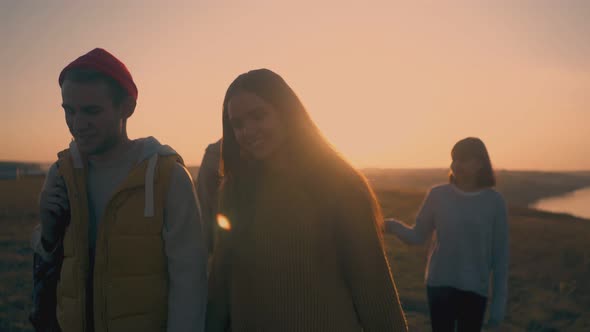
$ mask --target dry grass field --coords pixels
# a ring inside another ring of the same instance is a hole
[[[510,206],[511,258],[510,270],[508,316],[502,331],[590,331],[590,221],[579,219],[566,215],[553,214],[532,210],[514,203],[520,201],[507,196]],[[0,305],[0,331],[31,331],[27,318],[30,305],[31,275],[32,266],[29,239],[32,229],[38,222],[36,198],[44,178],[35,177],[16,180],[0,180]],[[412,331],[429,331],[428,312],[423,281],[426,248],[409,247],[391,236],[385,236],[386,245],[395,278]],[[396,217],[411,223],[424,196],[424,188],[398,190],[390,186],[376,186],[385,216]]]

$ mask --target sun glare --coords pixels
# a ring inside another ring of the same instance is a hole
[[[229,220],[225,215],[221,214],[217,214],[217,223],[220,228],[226,230],[226,231],[230,231],[231,229],[231,224]]]

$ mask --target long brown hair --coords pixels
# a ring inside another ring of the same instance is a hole
[[[487,148],[481,139],[473,137],[468,137],[457,142],[454,146],[451,152],[451,156],[453,160],[471,160],[475,159],[481,161],[482,167],[477,175],[476,184],[480,189],[494,187],[496,184],[496,180],[490,157]],[[456,181],[451,171],[449,178],[450,183],[454,183]]]
[[[309,185],[318,190],[333,188],[332,184],[347,185],[349,190],[362,194],[373,208],[375,220],[380,222],[381,213],[374,194],[363,175],[354,169],[331,145],[323,136],[309,115],[303,104],[295,93],[280,75],[268,69],[256,69],[240,75],[233,81],[227,90],[223,104],[223,125],[222,158],[220,165],[220,172],[224,178],[221,189],[222,201],[227,195],[226,190],[238,183],[246,183],[243,178],[244,171],[249,169],[248,161],[243,158],[228,116],[228,104],[232,97],[240,92],[246,92],[254,94],[272,105],[287,128],[287,141],[282,148],[288,149],[293,163],[292,171],[303,173],[306,180],[302,185]]]

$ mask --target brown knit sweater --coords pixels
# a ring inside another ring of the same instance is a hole
[[[377,225],[373,222],[371,202],[362,194],[344,190],[330,197],[306,190],[296,178],[274,175],[266,176],[257,183],[252,220],[248,227],[238,229],[239,216],[228,216],[233,225],[230,231],[221,231],[210,278],[207,331],[227,331],[230,323],[232,332],[249,331],[364,331],[368,332],[407,331],[406,322],[383,248]]]

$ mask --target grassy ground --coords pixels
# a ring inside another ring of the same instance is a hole
[[[519,207],[510,207],[511,257],[509,289],[510,293],[507,321],[500,331],[590,331],[590,247],[587,242],[590,237],[590,221],[577,219],[569,216],[541,212]],[[36,211],[36,198],[42,183],[43,178],[26,178],[18,181],[8,180],[0,181],[0,290],[0,331],[31,331],[27,319],[30,302],[31,276],[31,251],[29,247],[29,236],[38,219]],[[391,236],[386,236],[385,240],[393,271],[410,324],[412,331],[429,331],[428,313],[423,282],[426,248],[410,247]],[[393,216],[411,223],[424,195],[422,191],[401,191],[382,189],[378,191],[385,216]]]
[[[590,238],[590,221],[577,219],[569,216],[541,212],[524,208],[510,207],[510,237],[511,257],[509,283],[509,298],[506,324],[502,326],[501,331],[590,331],[590,248],[587,243]],[[392,236],[386,236],[385,240],[395,279],[401,295],[404,307],[408,313],[414,331],[428,331],[428,311],[423,280],[426,257],[426,248],[407,246]],[[378,191],[385,216],[394,216],[411,223],[425,194],[418,192],[390,191]]]
[[[0,181],[0,232],[0,331],[10,332],[15,331],[31,331],[27,318],[30,305],[30,301],[32,270],[32,254],[29,243],[30,235],[34,227],[38,222],[38,215],[36,206],[37,196],[42,184],[43,178],[26,178],[18,181],[10,180]]]

